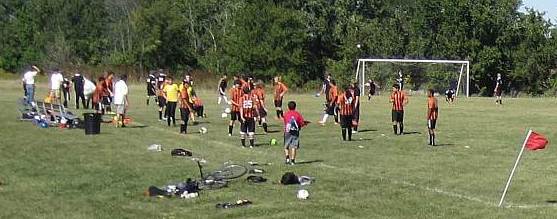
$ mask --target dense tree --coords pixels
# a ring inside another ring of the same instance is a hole
[[[328,70],[343,84],[352,79],[357,58],[366,57],[440,59],[466,59],[472,62],[472,91],[484,95],[490,95],[494,85],[493,80],[498,72],[504,75],[506,91],[524,91],[535,95],[557,91],[557,43],[554,26],[535,10],[519,11],[521,0],[332,0],[174,0],[5,0],[0,3],[0,68],[15,72],[24,66],[34,63],[49,67],[84,65],[127,65],[142,73],[145,69],[166,68],[176,72],[193,69],[216,73],[244,73],[267,79],[281,73],[290,83],[301,85],[320,78]],[[440,87],[440,84],[431,84],[426,78],[434,78],[441,83],[447,83],[446,73],[449,69],[430,66],[400,66],[384,65],[382,75],[376,75],[385,83],[389,82],[397,70],[407,71],[415,89],[420,89],[424,86]]]

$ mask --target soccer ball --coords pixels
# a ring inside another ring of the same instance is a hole
[[[301,200],[303,200],[308,199],[309,195],[309,192],[307,190],[303,189],[299,190],[298,190],[297,194],[297,198]]]
[[[199,130],[200,133],[202,134],[206,134],[208,131],[206,127],[201,127]]]
[[[226,118],[228,114],[226,113],[222,113],[221,116],[222,118]]]
[[[277,144],[277,140],[273,138],[273,139],[270,140],[270,145],[273,146]]]
[[[231,109],[229,108],[225,108],[224,112],[227,114],[231,113]]]

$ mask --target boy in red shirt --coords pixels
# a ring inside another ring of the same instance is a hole
[[[290,101],[288,104],[288,109],[289,111],[284,114],[283,120],[285,128],[284,129],[284,144],[285,160],[285,164],[295,165],[297,150],[300,146],[300,132],[301,128],[307,125],[303,117],[296,109],[296,102]]]
[[[276,113],[277,119],[284,118],[283,113],[282,106],[283,98],[288,89],[285,84],[281,83],[281,78],[277,75],[274,79],[275,86],[274,89],[274,104],[276,109]]]
[[[263,127],[265,133],[269,132],[268,131],[268,126],[266,121],[267,111],[265,104],[265,98],[264,83],[260,80],[255,87],[256,88],[252,91],[255,96],[257,99],[257,113],[259,125]]]
[[[345,87],[345,91],[338,97],[338,105],[340,117],[340,121],[342,132],[342,137],[345,142],[347,139],[347,133],[348,135],[348,141],[352,141],[352,125],[354,109],[353,102],[354,101],[352,93],[349,87]]]
[[[250,144],[250,148],[254,148],[255,134],[255,125],[256,105],[257,99],[251,93],[248,87],[243,88],[244,95],[240,99],[240,110],[241,122],[240,135],[242,146],[244,147],[246,146],[245,142],[246,134],[247,134]]]
[[[229,126],[228,131],[228,135],[232,137],[232,133],[235,121],[239,120],[240,123],[242,123],[240,115],[240,99],[243,95],[241,87],[241,83],[239,80],[235,80],[233,86],[230,90],[230,97],[231,97],[230,101],[231,109]]]
[[[438,108],[437,99],[434,95],[434,90],[429,88],[428,93],[428,106],[427,115],[428,125],[429,141],[429,145],[434,146],[435,146],[435,135],[436,121],[438,117]]]

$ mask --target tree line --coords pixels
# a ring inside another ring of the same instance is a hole
[[[533,95],[552,94],[557,90],[557,36],[553,25],[540,12],[530,9],[519,11],[522,2],[517,0],[263,0],[3,0],[0,4],[0,68],[16,73],[27,65],[36,64],[50,67],[59,66],[133,66],[135,74],[144,74],[150,69],[168,68],[173,72],[182,72],[194,69],[216,74],[248,74],[261,79],[268,79],[279,74],[292,86],[302,86],[321,79],[327,71],[344,84],[353,78],[357,58],[367,57],[429,59],[455,59],[472,61],[471,76],[472,92],[482,95],[491,95],[497,73],[501,73],[505,80],[505,91],[526,92]],[[439,70],[422,67],[409,69],[413,81],[423,81],[426,76],[439,75]],[[389,67],[393,75],[398,67]]]

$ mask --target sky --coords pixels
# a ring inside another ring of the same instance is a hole
[[[545,12],[546,13],[545,18],[547,19],[551,19],[551,20],[553,24],[557,23],[557,0],[523,0],[523,7],[520,11],[524,10],[524,7],[532,8],[541,12]]]

